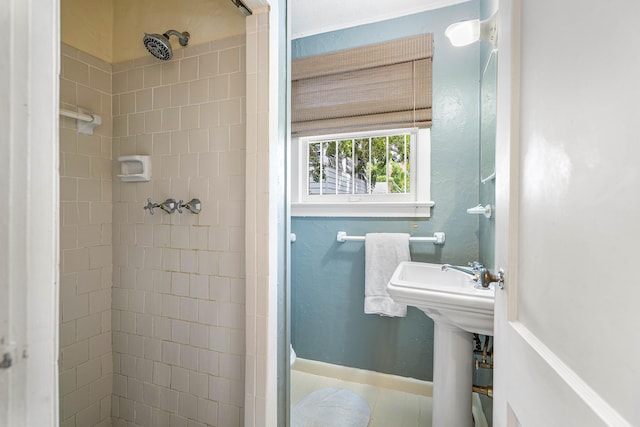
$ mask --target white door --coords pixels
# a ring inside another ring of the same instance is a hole
[[[57,377],[57,277],[58,249],[57,236],[58,224],[57,125],[59,36],[58,31],[58,0],[6,0],[0,8],[0,39],[4,44],[0,68],[0,426],[58,426]]]
[[[494,426],[640,426],[640,280],[638,274],[640,230],[640,27],[640,3],[636,0],[500,0],[496,225],[496,266],[506,267],[506,289],[496,292],[495,377]]]

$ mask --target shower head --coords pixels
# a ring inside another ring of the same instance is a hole
[[[170,30],[162,34],[149,34],[145,33],[143,40],[144,45],[151,54],[158,59],[167,61],[171,59],[173,55],[171,46],[168,38],[172,35],[179,37],[180,46],[187,46],[190,35],[187,31],[181,33],[175,30]]]

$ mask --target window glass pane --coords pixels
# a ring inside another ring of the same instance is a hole
[[[405,189],[406,193],[411,193],[411,184],[410,180],[411,174],[411,161],[410,163],[411,155],[411,135],[407,134],[405,136],[405,170],[406,170],[405,174],[405,178],[406,184]]]
[[[383,136],[384,137],[376,137],[371,139],[371,163],[372,161],[371,169],[372,189],[371,193],[376,194],[384,194],[388,193],[387,178],[387,138]]]
[[[320,157],[321,143],[312,143],[308,144],[309,156],[309,180],[308,195],[320,195],[320,176],[324,171],[321,170]]]
[[[369,194],[371,189],[370,187],[371,179],[371,169],[369,160],[370,154],[370,138],[354,139],[355,152],[354,159],[355,168],[354,166],[354,194]]]
[[[406,193],[406,184],[405,180],[407,175],[406,170],[406,165],[405,160],[406,156],[405,147],[405,135],[393,135],[388,138],[389,172],[388,188],[390,193]]]
[[[337,152],[337,165],[338,187],[338,194],[352,194],[353,188],[353,176],[352,178],[353,170],[353,140],[342,140],[338,141]]]
[[[337,187],[336,167],[337,163],[336,158],[336,141],[327,141],[322,143],[322,147],[324,155],[323,158],[323,167],[324,173],[323,177],[322,194],[326,194],[335,195]]]
[[[309,180],[308,195],[330,195],[369,194],[377,195],[390,194],[410,194],[411,190],[410,175],[410,153],[411,134],[397,134],[379,136],[327,141],[316,141],[307,143],[308,155],[308,172]]]

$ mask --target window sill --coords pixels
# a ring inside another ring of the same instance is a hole
[[[431,208],[436,204],[432,201],[424,202],[358,202],[342,203],[338,202],[330,203],[325,202],[319,203],[308,202],[304,203],[291,203],[291,216],[298,217],[364,217],[425,218],[430,217]]]

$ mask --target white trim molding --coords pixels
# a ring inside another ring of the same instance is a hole
[[[58,241],[59,214],[58,139],[59,0],[8,0],[0,11],[0,35],[9,45],[6,50],[7,59],[0,64],[0,141],[0,197],[7,207],[0,221],[0,336],[4,344],[9,344],[13,357],[9,369],[0,369],[0,425],[19,426],[57,426],[59,422],[58,381]]]
[[[537,389],[533,390],[525,390],[518,387],[513,387],[505,391],[510,395],[524,394],[529,395],[535,395],[541,402],[540,406],[546,408],[558,407],[554,410],[549,413],[563,413],[563,407],[573,407],[580,406],[582,410],[565,412],[567,419],[563,420],[556,419],[544,421],[544,415],[537,412],[529,413],[527,408],[513,407],[522,425],[530,425],[528,420],[544,425],[592,425],[594,419],[600,419],[604,425],[622,427],[633,426],[613,408],[557,355],[541,341],[522,322],[509,322],[509,344],[523,349],[517,353],[527,358],[510,362],[513,368],[511,372],[520,375],[537,375],[542,380],[528,382],[535,385]],[[527,401],[514,398],[512,402]],[[557,398],[563,396],[562,400]],[[548,392],[553,389],[553,393]]]

